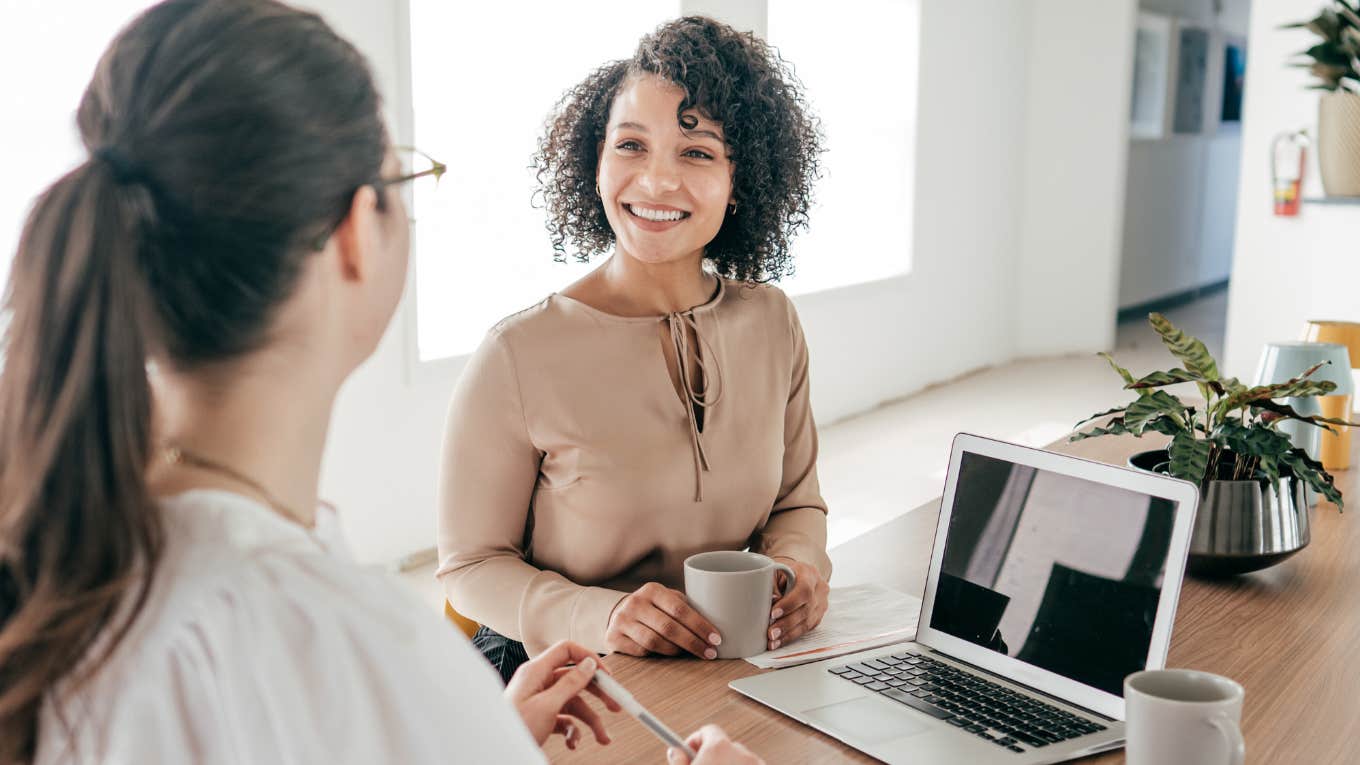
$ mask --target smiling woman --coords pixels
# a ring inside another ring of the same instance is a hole
[[[600,155],[597,190],[609,225],[617,240],[616,248],[645,263],[663,263],[673,259],[699,260],[723,224],[727,208],[733,207],[732,165],[722,133],[722,126],[691,107],[676,117],[677,109],[684,107],[684,90],[655,75],[639,75],[616,98]]]
[[[550,214],[548,227],[559,259],[570,254],[581,261],[608,251],[623,234],[616,225],[618,208],[610,202],[604,185],[622,158],[644,156],[648,140],[665,140],[677,161],[674,170],[686,169],[692,178],[726,176],[728,212],[706,241],[706,258],[720,275],[742,280],[769,281],[792,273],[789,249],[793,235],[806,228],[821,155],[819,122],[808,112],[800,83],[774,49],[754,35],[743,35],[713,21],[690,19],[674,22],[643,41],[633,59],[603,65],[564,96],[541,143],[536,162],[542,193]],[[703,36],[695,31],[702,23],[722,27],[727,33]],[[656,110],[653,120],[634,116]]]
[[[825,553],[826,512],[816,475],[817,436],[809,404],[807,348],[793,305],[780,290],[762,283],[790,271],[789,242],[805,225],[820,151],[820,133],[787,66],[765,42],[710,19],[690,17],[669,22],[642,39],[633,58],[604,65],[567,93],[550,120],[536,163],[558,258],[613,252],[592,273],[494,327],[467,366],[452,399],[443,460],[438,572],[453,607],[483,625],[474,641],[506,677],[528,656],[566,635],[596,650],[715,658],[722,636],[680,593],[685,557],[702,551],[751,549],[784,560],[796,574],[796,585],[771,605],[769,643],[774,649],[816,627],[825,611],[830,562]]]

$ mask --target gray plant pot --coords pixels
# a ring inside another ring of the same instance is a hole
[[[1187,569],[1191,574],[1208,577],[1230,576],[1266,568],[1282,561],[1305,547],[1310,541],[1308,509],[1303,482],[1292,475],[1283,475],[1275,483],[1259,480],[1211,480],[1202,488],[1200,502],[1193,529]],[[1153,472],[1155,467],[1168,461],[1166,449],[1137,453],[1129,459],[1129,466]]]

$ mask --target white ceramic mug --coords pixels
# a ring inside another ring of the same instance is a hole
[[[714,551],[690,556],[684,561],[685,593],[695,609],[717,628],[722,639],[716,650],[720,659],[746,658],[766,651],[776,571],[782,571],[786,575],[782,593],[786,593],[795,585],[796,577],[792,569],[761,554],[741,551]]]
[[[1126,765],[1242,765],[1245,758],[1245,743],[1240,730],[1240,720],[1244,695],[1243,687],[1234,681],[1214,674],[1186,669],[1143,670],[1125,678],[1124,691],[1126,710]]]

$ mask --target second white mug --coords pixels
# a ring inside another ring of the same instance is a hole
[[[1240,720],[1244,695],[1241,685],[1227,678],[1200,671],[1184,669],[1145,670],[1129,675],[1124,682],[1126,713],[1126,763],[1132,765],[1242,765],[1245,758],[1245,743],[1240,730]]]

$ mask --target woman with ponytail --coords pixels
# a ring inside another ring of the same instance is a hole
[[[8,319],[0,378],[0,762],[529,762],[542,760],[539,745],[556,731],[573,747],[586,727],[608,742],[599,714],[583,700],[597,658],[580,646],[562,642],[530,664],[502,691],[494,673],[462,637],[387,580],[348,560],[332,514],[317,498],[319,469],[334,397],[344,379],[373,351],[398,303],[408,264],[408,220],[395,184],[411,180],[387,145],[376,90],[363,58],[317,17],[268,0],[170,0],[152,8],[123,30],[103,57],[79,106],[76,123],[90,157],[39,196],[24,227],[5,296]],[[710,730],[699,760],[742,753]]]

